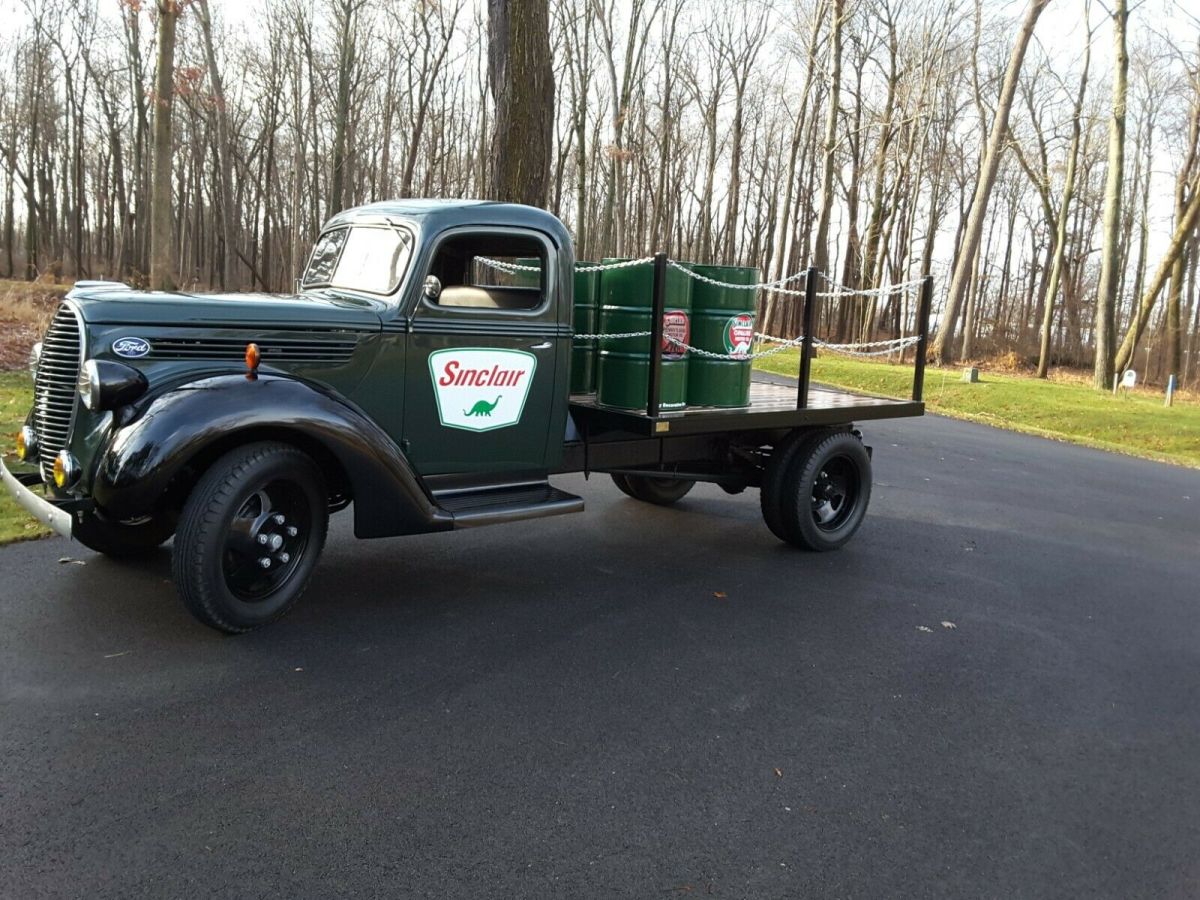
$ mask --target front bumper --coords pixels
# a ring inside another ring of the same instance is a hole
[[[31,490],[26,483],[40,483],[40,478],[33,475],[27,477],[12,474],[0,458],[0,479],[19,505],[29,514],[62,536],[71,538],[73,516],[66,509]]]

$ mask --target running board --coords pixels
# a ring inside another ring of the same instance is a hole
[[[476,527],[579,512],[585,508],[583,498],[558,489],[543,481],[495,485],[438,492],[432,494],[436,503],[453,517],[455,528]]]

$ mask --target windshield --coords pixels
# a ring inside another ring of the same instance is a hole
[[[394,226],[356,226],[333,229],[321,235],[315,246],[302,280],[302,287],[326,287],[341,288],[377,294],[390,294],[396,289],[402,279],[411,256],[413,237],[408,231]]]

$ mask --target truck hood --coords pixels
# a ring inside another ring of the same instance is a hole
[[[375,329],[381,327],[381,314],[388,308],[384,302],[357,296],[320,291],[296,294],[237,293],[217,294],[139,291],[122,284],[104,282],[78,282],[67,295],[78,307],[84,321],[90,324],[114,324],[251,327],[255,326],[267,328],[312,327]]]

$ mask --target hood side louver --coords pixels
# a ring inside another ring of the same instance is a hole
[[[333,340],[263,339],[253,341],[258,345],[263,363],[269,364],[275,362],[345,363],[350,360],[358,343],[355,339]],[[244,356],[248,340],[223,338],[153,338],[148,358],[158,360],[241,360]]]

